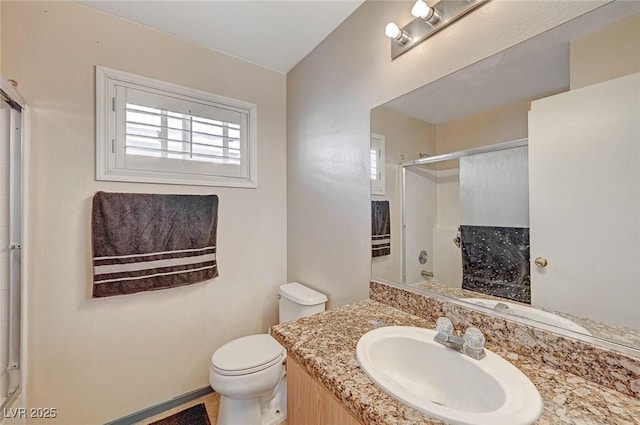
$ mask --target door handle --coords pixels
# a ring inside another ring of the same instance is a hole
[[[542,257],[537,257],[534,261],[535,265],[539,267],[545,267],[548,265],[548,261],[546,258]]]

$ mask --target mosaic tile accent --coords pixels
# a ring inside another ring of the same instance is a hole
[[[382,425],[395,425],[442,424],[442,422],[429,417],[397,401],[378,388],[359,367],[355,354],[355,347],[360,337],[367,332],[381,326],[403,325],[433,328],[436,323],[432,320],[416,316],[371,299],[367,299],[352,304],[329,310],[320,314],[272,327],[272,335],[285,346],[292,357],[341,401],[343,405],[365,424]],[[640,400],[597,384],[587,379],[561,371],[552,364],[540,362],[535,356],[524,355],[489,340],[486,347],[511,362],[530,378],[543,397],[544,409],[537,425],[566,424],[603,424],[620,425],[637,424],[640,417]],[[421,308],[429,305],[418,299],[408,296],[398,303],[413,308]],[[396,298],[401,294],[376,285],[375,293],[382,297]]]
[[[373,280],[370,284],[370,298],[393,307],[426,319],[434,324],[438,317],[445,316],[451,319],[457,330],[463,330],[470,326],[474,326],[482,330],[488,342],[495,344],[508,351],[528,358],[561,371],[576,375],[603,387],[610,388],[628,396],[640,399],[640,359],[541,329],[529,326],[504,318],[487,314],[448,302],[439,300],[407,289],[402,289]]]
[[[463,276],[462,288],[469,290],[525,303],[531,304],[529,228],[478,226],[460,225],[460,231],[462,250]]]

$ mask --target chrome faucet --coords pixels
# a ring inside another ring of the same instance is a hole
[[[460,337],[453,334],[453,325],[449,318],[442,317],[436,320],[436,336],[434,337],[434,341],[461,352],[464,344],[464,339]]]
[[[434,277],[434,273],[430,271],[422,270],[421,272],[421,276],[427,280],[431,279]]]
[[[486,354],[483,348],[485,343],[485,339],[481,331],[474,327],[470,327],[466,330],[463,338],[453,334],[453,325],[450,319],[441,316],[436,322],[436,335],[434,341],[467,355],[477,360],[484,358]]]

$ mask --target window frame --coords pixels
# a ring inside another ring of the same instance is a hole
[[[371,195],[385,195],[386,191],[385,190],[386,159],[385,148],[385,136],[371,132],[370,145],[370,151],[374,150],[374,144],[378,145],[376,150],[377,154],[376,170],[377,174],[377,180],[371,179],[371,173],[370,173]],[[370,163],[370,170],[372,168]]]
[[[100,181],[112,181],[185,185],[257,188],[257,106],[251,103],[216,95],[211,93],[100,66],[96,66],[96,179]],[[214,171],[225,166],[217,164],[211,166],[212,172],[202,173],[179,172],[170,170],[146,170],[127,168],[124,159],[124,135],[116,141],[117,116],[115,107],[121,107],[127,101],[116,96],[117,90],[123,87],[139,90],[146,90],[161,96],[165,96],[188,102],[207,105],[211,107],[231,110],[247,116],[246,142],[246,153],[241,156],[240,176],[221,175]]]

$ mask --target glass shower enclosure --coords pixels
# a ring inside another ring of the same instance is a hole
[[[23,124],[24,102],[9,83],[0,78],[0,403],[4,412],[21,392],[21,356],[22,328],[21,324],[22,286],[22,214],[23,182],[22,173],[23,159]]]
[[[528,185],[528,169],[527,138],[432,156],[426,156],[402,163],[402,228],[403,232],[402,269],[404,284],[445,292],[449,289],[462,289],[530,304]]]

